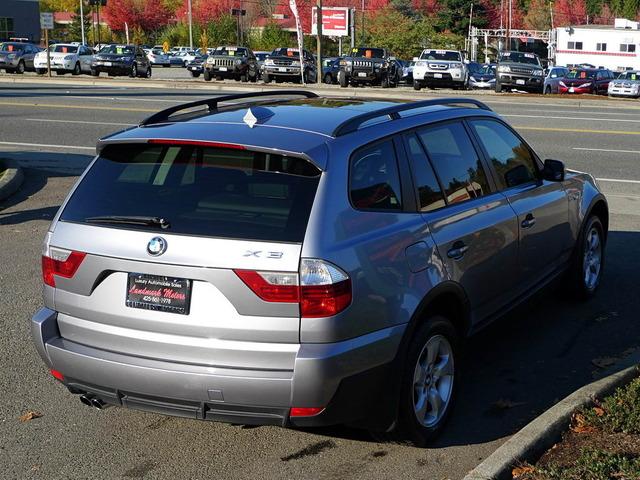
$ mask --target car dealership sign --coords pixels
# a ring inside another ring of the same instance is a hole
[[[349,8],[345,7],[322,7],[322,35],[327,36],[349,36]],[[317,7],[312,7],[312,30],[311,35],[317,35]]]

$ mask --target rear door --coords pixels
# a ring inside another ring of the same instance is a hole
[[[476,119],[468,121],[493,169],[498,187],[509,201],[518,216],[519,244],[520,286],[525,290],[545,278],[567,259],[572,244],[568,212],[568,199],[562,183],[543,180],[540,175],[541,167],[532,150],[509,126],[495,119]]]
[[[293,347],[279,346],[299,344],[300,314],[297,300],[262,301],[241,279],[236,270],[277,272],[283,278],[296,282],[302,241],[321,172],[306,160],[281,155],[226,148],[189,145],[141,145],[124,144],[108,146],[87,173],[64,208],[50,240],[50,250],[78,251],[86,255],[76,274],[68,278],[56,277],[55,303],[62,337],[94,348],[164,360],[225,367],[293,368]]]
[[[427,127],[417,131],[415,140],[410,138],[408,148],[412,151],[414,168],[423,166],[428,169],[432,165],[439,181],[439,187],[444,193],[444,199],[439,201],[437,193],[416,175],[421,202],[430,209],[422,214],[428,225],[450,278],[461,285],[466,292],[476,321],[482,320],[498,310],[513,298],[513,284],[517,277],[517,221],[513,210],[505,198],[496,191],[479,155],[462,121],[454,121]]]

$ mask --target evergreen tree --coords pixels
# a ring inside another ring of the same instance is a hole
[[[412,0],[391,0],[389,4],[394,9],[401,14],[409,18],[415,18],[419,17],[414,7]]]
[[[485,8],[480,4],[478,0],[443,0],[441,3],[441,9],[438,11],[436,25],[439,30],[453,33],[465,36],[468,34],[470,8],[472,2],[474,4],[473,11],[473,25],[482,29],[486,24]]]
[[[84,23],[85,40],[87,38],[92,26],[91,23],[91,8],[85,5],[83,7],[84,18],[81,17],[80,13],[80,9],[79,4],[74,12],[72,23],[68,26],[68,37],[70,41],[82,41],[82,23]]]
[[[531,0],[527,13],[524,18],[524,24],[525,28],[535,30],[549,30],[551,27],[550,11],[549,6],[545,0]]]

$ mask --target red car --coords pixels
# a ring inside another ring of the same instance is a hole
[[[581,94],[585,93],[592,94],[599,94],[606,95],[608,90],[608,85],[610,81],[614,79],[613,73],[607,69],[589,68],[572,69],[558,84],[558,93],[563,94]]]

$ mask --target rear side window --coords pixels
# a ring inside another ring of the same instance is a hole
[[[463,125],[456,122],[431,127],[420,130],[418,134],[425,147],[444,189],[448,203],[457,203],[480,197],[489,193],[490,189],[486,175],[480,159]]]
[[[320,170],[304,159],[261,152],[192,146],[112,145],[105,148],[74,193],[61,216],[63,222],[92,223],[92,218],[110,216],[162,217],[171,224],[165,233],[270,241],[302,242],[320,176]],[[154,226],[114,225],[114,227],[158,231]]]
[[[350,194],[352,203],[355,208],[362,210],[380,210],[397,211],[402,210],[400,183],[396,154],[392,141],[388,140],[364,148],[355,153],[351,160],[350,169]]]
[[[536,181],[538,176],[536,164],[531,152],[526,144],[503,124],[490,120],[474,120],[470,122],[485,150],[497,174],[499,187],[504,189]]]
[[[420,206],[420,211],[425,212],[432,211],[445,206],[445,200],[434,172],[431,166],[420,142],[415,134],[410,134],[406,136],[406,142],[408,149],[409,157],[414,175],[414,181],[418,190],[418,194]]]

